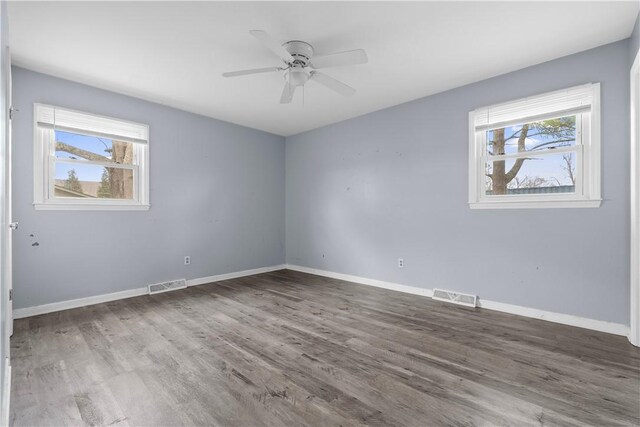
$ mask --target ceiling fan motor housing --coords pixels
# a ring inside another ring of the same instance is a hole
[[[287,65],[296,65],[306,67],[310,65],[310,60],[313,55],[314,51],[312,46],[308,43],[301,41],[293,40],[293,41],[284,42],[283,46],[291,55],[294,59],[293,63]]]

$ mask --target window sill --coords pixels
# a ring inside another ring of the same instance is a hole
[[[116,203],[104,204],[80,203],[33,203],[35,210],[71,210],[94,211],[148,211],[151,206],[148,204],[128,204],[124,203],[120,204]]]
[[[588,200],[580,199],[575,199],[573,200],[557,200],[513,201],[491,201],[469,202],[469,207],[472,209],[519,209],[572,208],[599,208],[603,199],[592,199]]]

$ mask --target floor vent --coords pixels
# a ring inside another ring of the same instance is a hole
[[[177,279],[179,280],[170,281],[154,284],[148,285],[148,290],[149,294],[154,294],[161,293],[174,290],[182,289],[187,287],[186,279]]]
[[[439,289],[433,289],[433,299],[471,307],[476,307],[477,296],[467,294],[463,294],[455,292]]]

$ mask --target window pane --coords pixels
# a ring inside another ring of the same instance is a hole
[[[537,151],[548,151],[556,148],[576,145],[576,115],[528,123],[496,129],[490,130],[486,132],[487,142],[487,155],[493,155],[508,154],[520,152]]]
[[[122,164],[133,164],[133,144],[109,139],[69,132],[55,130],[56,144],[56,157],[61,158],[96,161],[111,162]]]
[[[88,164],[74,164],[56,163],[55,170],[55,197],[92,198],[105,198],[133,200],[133,171],[129,169],[107,168],[100,166]]]
[[[575,186],[577,174],[576,165],[576,152],[540,155],[524,159],[512,159],[489,162],[486,165],[486,195],[560,193],[575,193]]]

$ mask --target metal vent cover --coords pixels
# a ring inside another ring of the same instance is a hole
[[[476,307],[477,297],[478,296],[439,289],[434,289],[432,299],[466,306],[471,307]]]
[[[180,279],[171,281],[148,285],[148,292],[150,295],[174,290],[182,289],[187,287],[186,279]]]

